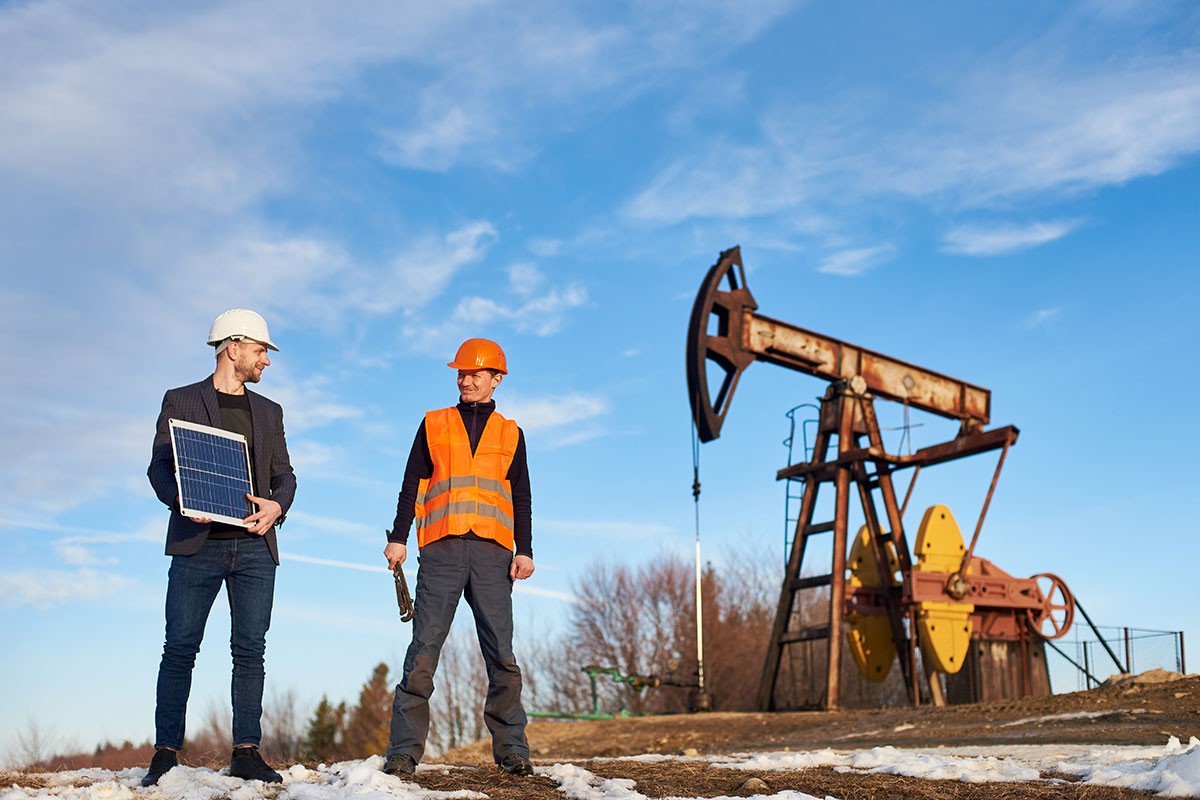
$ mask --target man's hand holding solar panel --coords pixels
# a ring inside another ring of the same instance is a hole
[[[282,509],[280,505],[268,499],[259,498],[247,493],[246,498],[256,506],[258,506],[260,510],[243,520],[242,524],[247,528],[247,532],[258,535],[262,535],[273,526],[278,517],[282,515]],[[187,515],[192,521],[202,524],[211,524],[214,519],[193,515]],[[177,496],[176,505],[182,507],[182,499]]]
[[[177,503],[182,513],[197,524],[210,524],[215,521],[244,527],[249,534],[264,535],[283,513],[280,504],[272,500],[255,496],[250,490],[253,485],[246,437],[222,429],[170,418],[169,424],[172,440],[176,478],[179,488]]]
[[[273,526],[276,519],[282,514],[282,510],[278,503],[264,498],[259,498],[247,493],[245,498],[261,509],[243,520],[241,524],[245,526],[249,534],[262,535]],[[211,524],[214,520],[210,518],[193,515],[187,515],[192,521],[202,524]],[[177,499],[177,505],[182,505],[181,499]]]

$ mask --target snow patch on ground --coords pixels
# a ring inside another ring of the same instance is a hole
[[[738,754],[731,756],[689,757],[650,755],[596,760],[653,762],[704,760],[719,768],[748,771],[787,771],[826,766],[844,772],[880,773],[925,779],[954,780],[968,783],[1050,781],[1058,779],[1040,777],[1046,773],[1073,775],[1088,784],[1148,791],[1167,797],[1200,797],[1200,740],[1193,736],[1186,745],[1173,736],[1161,747],[1090,745],[1027,745],[901,749],[888,746],[861,750],[831,750]],[[206,768],[177,767],[166,774],[155,788],[141,789],[140,782],[146,771],[143,767],[114,771],[91,769],[39,775],[44,788],[0,787],[0,800],[51,798],[58,800],[200,800],[269,798],[276,800],[484,800],[487,795],[472,791],[436,791],[382,772],[383,757],[376,757],[309,768],[297,765],[281,770],[283,784],[270,785],[238,779]],[[565,800],[645,800],[633,780],[601,778],[575,763],[534,767],[537,774],[556,781]],[[770,800],[820,800],[802,792],[786,791],[770,795]],[[437,764],[418,767],[422,771],[455,769]]]

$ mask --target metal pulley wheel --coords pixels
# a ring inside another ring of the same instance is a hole
[[[1051,573],[1040,573],[1031,578],[1037,582],[1043,605],[1037,609],[1027,609],[1027,614],[1031,628],[1045,639],[1050,640],[1059,638],[1068,632],[1073,622],[1075,607],[1073,595],[1063,579]]]

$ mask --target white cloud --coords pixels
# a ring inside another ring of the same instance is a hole
[[[22,534],[29,531],[38,531],[62,534],[69,534],[56,541],[60,544],[90,546],[104,544],[121,544],[129,542],[162,542],[165,522],[160,518],[150,519],[144,522],[138,530],[103,530],[64,525],[41,518],[0,517],[0,531]]]
[[[510,312],[517,331],[529,331],[539,336],[547,336],[559,331],[564,323],[565,314],[567,310],[584,305],[588,299],[587,291],[580,285],[573,283],[565,287],[552,289],[541,297],[533,298]]]
[[[849,89],[821,101],[781,94],[762,112],[756,132],[737,140],[712,138],[659,168],[621,210],[630,220],[671,225],[694,218],[750,218],[774,214],[819,230],[828,225],[826,208],[885,202],[897,196],[954,208],[986,207],[1033,195],[1063,196],[1160,173],[1200,150],[1200,52],[1148,57],[1141,53],[1114,54],[1104,61],[1064,58],[1064,42],[1050,37],[1015,53],[983,54],[974,70],[938,76],[930,101],[914,108],[903,98]]]
[[[1025,320],[1022,323],[1020,327],[1024,330],[1031,330],[1040,327],[1049,323],[1061,313],[1062,309],[1061,307],[1048,308],[1038,309]]]
[[[324,375],[305,375],[302,380],[294,380],[290,371],[273,374],[270,395],[272,399],[281,404],[284,409],[284,423],[287,434],[302,433],[339,421],[361,419],[364,415],[360,408],[339,402],[331,394],[329,377]]]
[[[738,146],[721,141],[709,145],[703,153],[668,166],[653,177],[649,186],[629,200],[620,211],[623,216],[634,221],[671,225],[692,218],[745,218],[766,215],[799,205],[807,192],[802,175],[791,173],[780,164],[779,153],[768,147]]]
[[[1138,177],[1157,174],[1200,149],[1200,57],[1192,55],[1177,59],[1146,60],[1100,71],[1094,76],[1033,74],[1009,91],[999,112],[1019,114],[1026,124],[1027,140],[1022,148],[1014,148],[1011,141],[991,137],[983,157],[992,156],[991,163],[978,169],[996,195],[1012,195],[1030,191],[1065,190],[1120,184]]]
[[[170,269],[160,270],[151,267],[149,290],[172,298],[175,314],[182,305],[201,319],[212,314],[214,309],[251,305],[279,328],[300,324],[300,317],[330,325],[336,317],[338,286],[349,265],[349,258],[338,243],[305,236],[286,236],[267,231],[246,228],[227,231],[225,236],[210,237],[203,243],[193,243],[184,253],[165,253],[179,245],[178,240],[148,241],[144,243],[172,265]],[[286,352],[286,338],[276,334],[272,336]]]
[[[889,245],[883,245],[874,247],[849,249],[835,253],[823,259],[817,270],[822,273],[843,276],[859,276],[881,263],[891,258],[894,254],[895,248]]]
[[[423,352],[441,352],[454,345],[466,335],[478,335],[480,330],[499,321],[519,332],[529,332],[539,336],[549,336],[561,330],[569,310],[586,304],[588,296],[587,290],[575,282],[563,287],[551,287],[539,296],[518,296],[515,303],[507,302],[505,298],[472,296],[463,297],[447,317],[436,323],[430,322],[423,316],[414,316],[411,322],[405,326],[405,338],[414,348]]]
[[[435,6],[404,8],[388,2],[357,3],[351,25],[341,7],[315,5],[298,14],[284,1],[234,2],[214,6],[162,7],[151,13],[136,9],[68,2],[10,5],[0,17],[0,57],[0,166],[23,175],[69,180],[74,189],[101,193],[120,185],[123,205],[132,201],[150,209],[158,204],[228,210],[239,209],[267,187],[279,186],[289,173],[291,130],[277,127],[272,113],[330,99],[353,86],[356,75],[378,61],[428,58],[427,42],[444,40],[471,15],[463,12],[477,3],[448,0]]]
[[[37,570],[0,574],[0,606],[31,606],[43,610],[66,604],[78,599],[90,600],[111,594],[130,583],[126,578],[116,575],[106,575],[90,569],[79,569],[74,571],[52,570]]]
[[[318,468],[329,464],[335,461],[340,452],[337,448],[313,440],[289,436],[288,449],[291,464],[296,471],[301,472],[311,469],[315,471]]]
[[[422,114],[418,125],[408,130],[392,132],[384,135],[385,143],[380,154],[385,160],[399,166],[440,172],[448,169],[457,162],[462,152],[471,145],[492,140],[494,133],[490,119],[479,117],[459,106],[455,105]]]
[[[298,554],[291,552],[281,551],[281,560],[288,560],[320,566],[328,566],[343,569],[381,573],[390,572],[385,564],[367,564],[314,557]]]
[[[516,294],[523,296],[529,296],[545,283],[545,277],[534,263],[522,262],[510,266],[507,270],[511,287]]]
[[[47,265],[18,271],[0,292],[0,336],[27,345],[0,353],[4,374],[24,376],[23,393],[0,402],[0,416],[27,421],[0,431],[0,450],[31,454],[0,473],[22,508],[63,509],[84,501],[144,470],[152,400],[130,410],[127,397],[159,397],[162,372],[184,359],[218,308],[250,305],[264,311],[286,352],[287,333],[308,327],[342,333],[353,311],[375,316],[403,313],[414,350],[440,335],[453,339],[470,322],[459,315],[431,327],[420,312],[444,295],[465,269],[482,261],[499,236],[491,221],[469,219],[448,233],[396,233],[413,241],[386,263],[352,253],[325,229],[304,231],[304,216],[267,223],[274,199],[287,197],[316,171],[306,138],[333,102],[359,116],[369,135],[403,131],[399,152],[405,162],[448,169],[466,159],[501,166],[518,162],[578,115],[595,111],[590,99],[619,85],[615,103],[625,102],[666,73],[746,42],[788,9],[788,3],[750,2],[733,13],[720,4],[584,19],[590,12],[547,1],[518,7],[463,0],[409,8],[378,0],[359,3],[351,19],[342,8],[315,6],[300,14],[282,0],[144,9],[61,0],[4,6],[0,13],[0,243],[5,262]],[[580,285],[535,286],[535,269],[513,271],[514,298],[490,298],[496,306],[466,302],[461,309],[543,337],[561,329],[567,312],[588,299]],[[300,431],[359,414],[335,396],[317,397],[282,382],[289,429]],[[126,374],[119,397],[109,390],[114,364],[152,363],[169,367]],[[94,398],[83,416],[72,400],[84,386]],[[533,240],[533,252],[555,252],[556,239]],[[300,458],[323,459],[331,454],[311,449]],[[525,120],[540,120],[533,136]]]
[[[993,256],[1027,249],[1060,239],[1081,225],[1082,220],[1059,220],[1048,222],[1034,222],[1022,226],[1010,225],[985,226],[979,225],[963,225],[948,231],[943,238],[943,252],[974,256]]]
[[[607,435],[607,429],[592,426],[573,430],[557,430],[550,434],[539,437],[537,443],[538,449],[551,450],[572,446],[597,439]]]
[[[1063,43],[1049,39],[1014,56],[1012,63],[986,63],[952,87],[945,104],[924,114],[915,124],[883,138],[882,159],[869,159],[859,181],[860,189],[875,179],[881,191],[896,191],[920,197],[942,195],[963,206],[988,205],[1000,200],[1040,193],[1064,195],[1083,189],[1113,185],[1160,172],[1200,149],[1200,55],[1194,53],[1165,57],[1146,57],[1141,54],[1112,57],[1103,62],[1064,60],[1059,50]]]
[[[506,416],[516,420],[526,432],[542,431],[579,423],[607,414],[610,408],[605,400],[592,396],[574,394],[569,395],[529,399],[518,397],[505,397],[503,401],[503,412]]]
[[[546,238],[535,238],[530,241],[528,245],[530,252],[539,257],[546,258],[556,255],[562,250],[562,241],[558,239]]]
[[[393,258],[389,267],[379,275],[365,274],[358,276],[363,286],[351,295],[351,304],[374,314],[385,314],[400,309],[420,309],[441,295],[460,271],[483,258],[499,236],[496,229],[489,221],[477,220],[465,224],[441,238],[423,237]]]
[[[94,415],[85,418],[63,398],[55,406],[42,408],[37,415],[26,414],[23,425],[0,426],[0,452],[21,455],[0,462],[0,502],[18,517],[58,512],[91,500],[131,476],[143,475],[149,460],[153,421],[135,414],[97,409]],[[150,494],[149,486],[138,479],[139,490]]]
[[[402,167],[441,172],[470,162],[509,172],[535,155],[542,139],[574,125],[580,115],[594,111],[595,102],[623,102],[657,85],[667,73],[717,59],[749,41],[796,4],[791,0],[765,0],[739,3],[736,8],[721,2],[632,6],[615,13],[607,5],[599,15],[580,5],[533,1],[516,6],[503,3],[476,8],[457,35],[438,37],[439,46],[421,63],[435,68],[433,76],[407,106],[414,110],[382,128],[384,158]],[[537,118],[538,136],[530,136],[530,118]]]
[[[110,556],[106,557],[98,556],[93,548],[87,547],[77,543],[62,541],[55,543],[55,552],[58,560],[62,563],[72,566],[93,566],[101,564],[112,564],[118,560]]]

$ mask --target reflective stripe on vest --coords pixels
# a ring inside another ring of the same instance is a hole
[[[515,549],[511,487],[506,477],[514,457],[519,438],[519,426],[492,411],[473,455],[460,412],[453,407],[427,412],[425,420],[426,437],[433,465],[432,477],[420,481],[416,506],[416,521],[419,547],[442,538],[472,532],[481,537],[491,539],[511,550]]]

